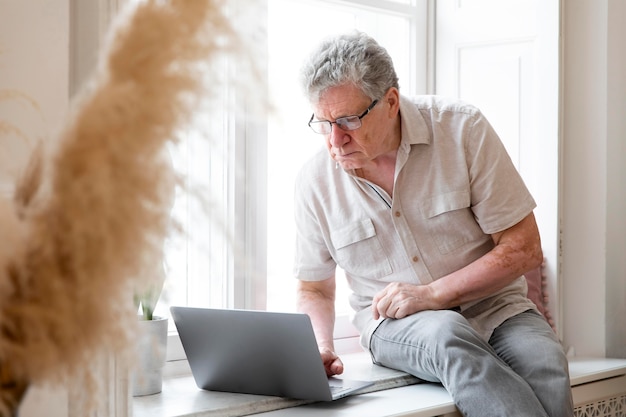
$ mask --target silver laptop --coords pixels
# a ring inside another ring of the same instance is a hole
[[[180,307],[171,307],[170,311],[177,328],[196,383],[199,388],[207,390],[266,395],[320,401],[329,401],[344,397],[373,384],[373,382],[353,381],[327,377],[319,352],[310,319],[306,314],[281,313],[247,310],[233,310]]]

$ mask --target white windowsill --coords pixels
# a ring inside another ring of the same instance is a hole
[[[203,391],[197,388],[191,376],[184,376],[169,378],[164,382],[162,394],[133,398],[133,416],[138,417],[189,417],[257,415],[267,417],[323,417],[347,415],[358,415],[362,417],[398,416],[429,417],[449,414],[454,415],[456,409],[451,398],[444,388],[438,384],[416,383],[415,379],[403,373],[376,366],[371,363],[367,353],[362,352],[343,356],[346,367],[345,379],[362,379],[378,381],[370,392],[354,396],[330,403],[316,403],[308,404],[304,401],[273,397]],[[585,386],[598,382],[605,382],[607,389],[626,394],[626,359],[606,359],[574,358],[570,361],[570,373],[576,404],[585,399],[582,390]]]
[[[197,388],[192,376],[188,375],[177,376],[164,379],[162,393],[155,395],[133,398],[134,417],[213,416],[240,416],[303,405],[312,402],[274,397],[206,391]],[[369,392],[391,389],[417,383],[417,379],[402,372],[373,365],[367,353],[361,352],[341,356],[347,368],[343,378],[375,381],[375,385],[366,389]],[[186,365],[186,361],[176,361],[181,364],[168,363],[168,366],[180,367],[182,371]],[[175,373],[171,368],[165,373]]]

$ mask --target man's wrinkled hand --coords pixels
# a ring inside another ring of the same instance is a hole
[[[320,347],[320,353],[325,369],[327,376],[331,377],[330,376],[342,374],[344,369],[342,362],[338,356],[332,349],[324,347]]]
[[[376,294],[372,302],[372,310],[374,319],[385,318],[401,319],[417,312],[425,310],[434,309],[432,299],[431,288],[426,285],[418,285],[403,283],[392,283]]]

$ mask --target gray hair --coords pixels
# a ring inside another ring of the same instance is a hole
[[[352,84],[358,87],[372,100],[381,98],[387,91],[391,87],[399,88],[397,77],[390,54],[372,38],[364,33],[356,31],[324,40],[303,65],[301,73],[301,82],[306,96],[311,103],[316,103],[324,92],[330,88],[342,85]]]

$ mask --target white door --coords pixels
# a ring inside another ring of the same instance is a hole
[[[435,88],[436,94],[458,97],[478,106],[499,134],[514,162],[539,205],[535,211],[542,238],[548,278],[549,308],[558,325],[559,320],[557,275],[558,257],[558,165],[559,140],[558,127],[559,0],[436,0],[436,5]]]

